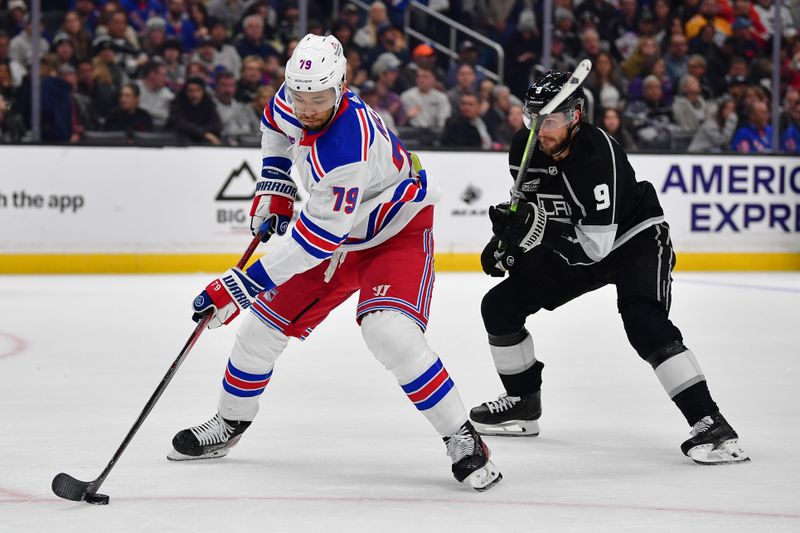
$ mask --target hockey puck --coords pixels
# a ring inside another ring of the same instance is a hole
[[[108,495],[93,493],[86,493],[83,499],[88,503],[96,505],[107,505],[109,502],[109,497]]]

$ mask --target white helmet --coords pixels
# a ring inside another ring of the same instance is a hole
[[[291,92],[315,92],[333,88],[335,92],[334,114],[340,103],[343,95],[346,72],[346,62],[341,43],[333,36],[319,36],[312,34],[307,34],[299,42],[285,67],[285,84],[291,97]]]

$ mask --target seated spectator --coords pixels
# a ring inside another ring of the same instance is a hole
[[[26,73],[26,68],[21,64],[10,57],[10,40],[8,35],[0,30],[0,61],[7,64],[11,74],[12,84],[16,89],[21,84],[22,80]]]
[[[194,77],[202,80],[206,87],[207,87],[213,84],[213,79],[206,65],[197,61],[189,61],[186,68],[186,78]]]
[[[60,79],[68,83],[71,89],[70,97],[72,121],[72,130],[70,142],[78,142],[82,137],[85,130],[97,129],[97,115],[90,99],[85,95],[78,91],[78,79],[76,70],[71,64],[63,64],[58,67],[58,74]]]
[[[58,142],[69,142],[72,132],[72,105],[71,96],[72,86],[57,76],[55,57],[46,53],[39,61],[41,77],[41,135],[43,141]],[[21,114],[26,125],[31,123],[31,110],[32,94],[31,77],[28,73],[18,91],[17,105],[21,110]]]
[[[479,83],[477,93],[480,103],[481,101],[480,115],[483,116],[490,108],[494,102],[493,93],[496,84],[493,80],[486,78]]]
[[[78,62],[77,75],[77,93],[81,94],[91,102],[97,120],[100,124],[116,104],[116,91],[109,73],[105,70],[101,69],[96,69],[90,59],[83,59]]]
[[[592,70],[584,83],[584,87],[590,91],[593,95],[595,104],[594,108],[597,114],[594,118],[594,123],[599,122],[602,117],[598,114],[604,109],[614,108],[617,109],[622,107],[624,103],[623,97],[625,91],[621,82],[618,78],[611,55],[606,52],[601,52],[596,56],[596,61]]]
[[[5,26],[3,29],[6,31],[10,38],[12,38],[23,32],[25,27],[29,20],[28,7],[25,0],[9,0],[7,5],[8,11],[6,15]]]
[[[29,20],[22,31],[10,40],[8,53],[9,59],[15,61],[21,65],[26,66],[34,64],[32,45],[32,25]],[[43,54],[49,50],[49,44],[45,38],[41,36],[40,41],[40,49]]]
[[[529,21],[525,24],[520,24],[505,47],[505,84],[509,86],[514,94],[523,94],[530,82],[531,72],[541,55],[541,40],[538,36],[534,25]]]
[[[512,106],[520,103],[518,99],[512,95],[509,87],[504,85],[498,85],[493,88],[489,97],[490,101],[489,107],[482,115],[483,120],[488,130],[491,137],[495,140],[497,128],[506,122],[506,118]]]
[[[106,121],[105,128],[106,131],[125,131],[129,136],[134,132],[151,132],[154,128],[152,118],[148,112],[139,107],[140,97],[140,93],[139,86],[134,83],[129,83],[123,86],[119,99],[119,105],[111,111]]]
[[[680,95],[676,97],[672,105],[672,116],[674,121],[683,132],[694,134],[708,117],[708,106],[701,94],[700,82],[694,77],[690,75],[685,75],[680,82]]]
[[[458,57],[456,61],[450,64],[446,77],[443,81],[445,86],[449,88],[457,84],[456,74],[459,66],[464,63],[472,65],[475,70],[476,79],[479,84],[486,76],[476,68],[480,61],[479,51],[476,45],[472,41],[466,40],[459,45],[458,52]],[[508,61],[509,50],[507,48],[506,53],[506,61]],[[506,70],[506,76],[510,73]]]
[[[242,60],[235,47],[227,43],[227,29],[221,19],[212,18],[208,20],[209,28],[209,34],[215,50],[215,55],[214,64],[222,67],[226,70],[234,74],[237,80],[240,72]]]
[[[573,55],[569,53],[566,47],[566,42],[564,37],[559,30],[553,31],[553,38],[551,44],[552,70],[572,72],[577,65],[577,61]]]
[[[631,126],[635,133],[636,142],[641,148],[666,149],[670,148],[672,124],[670,120],[671,110],[663,98],[662,83],[656,76],[650,75],[643,80],[643,99],[629,103],[625,109],[625,119]]]
[[[495,147],[502,149],[508,149],[515,134],[518,131],[524,126],[522,106],[515,104],[510,107],[504,122],[497,127],[493,136]]]
[[[180,41],[182,48],[185,52],[192,52],[196,44],[195,35],[197,29],[187,14],[184,0],[168,0],[168,9],[166,17],[167,25],[166,32],[168,36],[174,36]]]
[[[642,36],[639,41],[636,51],[620,66],[627,79],[632,80],[638,77],[642,78],[648,74],[645,70],[647,65],[652,65],[655,59],[662,57],[657,43],[653,37],[649,36]]]
[[[752,61],[761,55],[761,48],[752,34],[752,24],[748,18],[741,18],[735,20],[733,27],[733,36],[729,39],[729,43],[735,55],[744,58],[749,61]]]
[[[781,150],[786,153],[796,154],[800,154],[800,129],[792,124],[784,133],[781,140]]]
[[[470,147],[481,148],[485,150],[490,149],[492,145],[492,139],[480,115],[480,102],[476,94],[465,94],[460,97],[459,112],[447,119],[442,138],[442,145],[454,147]]]
[[[607,108],[602,114],[600,127],[608,133],[626,152],[638,150],[638,147],[629,131],[624,127],[619,110],[615,108]]]
[[[353,39],[354,43],[364,49],[374,48],[378,42],[377,40],[378,36],[377,31],[379,27],[390,25],[390,21],[388,17],[388,11],[386,5],[380,0],[376,0],[371,3],[367,19],[364,25],[357,30]]]
[[[166,67],[162,62],[154,60],[145,64],[142,70],[142,79],[137,82],[140,90],[140,107],[151,115],[155,128],[160,129],[164,127],[170,114],[170,105],[175,96],[170,89],[166,87]]]
[[[776,9],[775,10],[774,0],[757,0],[754,8],[765,28],[767,37],[772,37],[774,30],[774,20]],[[780,14],[782,32],[785,39],[790,39],[797,34],[797,27],[796,20],[794,20],[787,4],[792,5],[790,2],[783,2],[781,7]]]
[[[204,82],[200,78],[190,77],[181,92],[176,96],[171,105],[168,123],[168,129],[175,132],[182,138],[194,143],[205,143],[220,146],[221,126],[220,118],[213,102],[207,93]]]
[[[686,38],[690,40],[697,36],[704,27],[708,25],[712,26],[715,34],[714,39],[719,45],[726,38],[732,35],[731,25],[719,12],[719,5],[718,0],[701,0],[698,12],[687,21],[685,27],[685,32]]]
[[[436,81],[433,71],[419,66],[417,70],[416,86],[402,93],[401,99],[409,125],[420,128],[428,128],[436,132],[440,132],[451,113],[451,107],[446,94],[434,88]]]
[[[74,45],[77,59],[88,58],[91,54],[91,44],[92,40],[90,35],[85,28],[81,19],[76,11],[68,11],[65,15],[62,27],[62,31],[71,38]]]
[[[372,66],[372,70],[373,74],[376,78],[375,87],[375,99],[378,104],[380,109],[389,113],[392,118],[392,122],[396,125],[401,125],[405,124],[406,118],[402,102],[399,95],[393,89],[399,77],[399,69],[401,62],[393,54],[387,53],[380,56]]]
[[[581,53],[582,47],[581,40],[578,35],[575,23],[575,18],[572,12],[568,9],[561,7],[556,7],[554,15],[554,21],[555,25],[554,38],[557,31],[562,44],[563,52],[572,57],[574,57]]]
[[[59,66],[67,64],[73,67],[73,68],[77,66],[77,59],[75,46],[70,37],[65,32],[60,32],[53,38],[52,49]]]
[[[582,47],[580,52],[576,59],[579,62],[584,59],[590,59],[594,63],[597,55],[603,50],[602,45],[598,31],[595,29],[590,27],[584,29],[581,33],[581,43]]]
[[[380,104],[376,83],[368,79],[360,88],[360,96],[372,109],[378,113],[386,128],[393,132],[397,133],[397,126],[391,113]]]
[[[163,19],[166,13],[166,8],[165,3],[160,0],[120,0],[120,4],[127,13],[129,17],[130,24],[137,33],[141,33],[145,31],[147,22],[152,18],[158,17]]]
[[[262,116],[267,105],[274,96],[276,92],[275,88],[271,85],[262,85],[256,92],[255,98],[249,105],[252,114],[253,124],[253,131],[259,131],[262,119]]]
[[[713,116],[705,120],[693,138],[688,148],[689,153],[712,153],[729,150],[733,136],[736,130],[738,119],[735,109],[735,102],[730,98],[726,96],[718,103],[716,111]]]
[[[25,128],[21,117],[17,113],[13,112],[11,107],[4,96],[0,93],[0,144],[5,143],[15,143],[20,141],[25,132]]]
[[[233,145],[238,144],[237,138],[242,135],[257,133],[259,129],[253,129],[252,113],[248,105],[238,101],[234,97],[236,90],[236,79],[230,71],[221,71],[216,75],[215,84],[215,90],[213,100],[222,125],[222,143]]]
[[[190,62],[194,62],[201,63],[205,68],[207,72],[214,72],[216,66],[216,51],[211,37],[207,35],[203,35],[197,38],[197,44],[194,53],[191,58]]]
[[[707,100],[708,100],[715,96],[714,89],[707,75],[707,61],[702,55],[691,55],[687,62],[687,73],[697,79],[701,87],[701,95]]]
[[[423,43],[416,46],[412,52],[412,61],[401,69],[397,90],[400,93],[416,85],[416,74],[418,67],[425,67],[434,72],[437,80],[444,80],[446,75],[444,71],[437,65],[437,57],[436,50],[428,44]]]
[[[0,95],[4,96],[7,100],[12,99],[15,91],[15,88],[13,84],[13,79],[9,62],[0,60]]]
[[[662,57],[652,58],[644,68],[642,76],[638,76],[629,83],[627,90],[627,95],[630,100],[638,100],[643,98],[643,80],[648,77],[653,76],[661,82],[661,91],[663,99],[667,104],[671,103],[673,96],[672,84],[666,73],[665,62]]]
[[[180,90],[184,83],[186,76],[186,68],[180,42],[175,37],[170,38],[166,38],[161,53],[166,72],[167,86],[174,93]]]
[[[676,86],[684,75],[686,75],[688,66],[688,42],[686,38],[683,34],[674,34],[669,37],[669,44],[667,48],[667,52],[664,57],[666,73],[670,80],[672,86]]]
[[[769,124],[769,110],[767,104],[756,100],[746,111],[747,123],[739,128],[736,132],[731,142],[731,148],[740,153],[769,153],[772,149],[772,128]]]
[[[366,51],[366,63],[371,66],[377,58],[385,53],[391,53],[401,60],[401,63],[407,63],[410,59],[407,50],[405,37],[401,29],[391,26],[383,26],[378,29],[378,44],[374,47]]]
[[[258,88],[262,85],[262,81],[264,64],[262,60],[255,56],[247,56],[243,61],[240,75],[235,96],[238,101],[245,103],[252,102],[256,95]]]
[[[255,14],[245,17],[242,24],[242,35],[237,41],[235,46],[240,58],[244,59],[250,56],[254,56],[264,58],[271,56],[279,56],[278,51],[269,44],[267,42],[264,35],[264,21],[261,16]]]
[[[204,36],[208,36],[208,21],[209,17],[208,12],[203,2],[190,2],[188,12],[189,19],[193,22],[196,28],[196,37]]]
[[[784,132],[791,126],[800,129],[800,90],[790,87],[788,87],[784,96],[784,106],[779,118],[780,131]]]
[[[253,4],[253,0],[209,0],[207,4],[207,8],[209,15],[221,21],[225,28],[234,28],[241,21],[249,7]]]
[[[456,82],[455,86],[448,90],[447,94],[450,101],[451,108],[455,109],[459,107],[462,95],[467,94],[475,94],[476,90],[476,76],[474,67],[467,63],[463,63],[457,66]]]
[[[349,86],[359,86],[369,79],[369,75],[363,63],[361,53],[355,48],[351,48],[345,50],[347,75],[346,79]]]
[[[166,38],[166,20],[161,17],[152,17],[145,24],[145,29],[142,41],[142,51],[150,57],[161,55]]]

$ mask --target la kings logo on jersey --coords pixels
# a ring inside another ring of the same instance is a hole
[[[538,203],[542,206],[547,214],[549,219],[562,222],[570,222],[571,209],[567,201],[561,195],[553,194],[545,194],[539,193],[537,196]]]

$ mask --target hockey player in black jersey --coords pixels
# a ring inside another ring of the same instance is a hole
[[[543,362],[537,360],[531,335],[525,328],[526,317],[542,309],[552,310],[583,294],[611,283],[616,286],[618,307],[628,339],[641,358],[652,366],[661,384],[691,426],[691,437],[681,445],[683,453],[701,465],[744,462],[750,460],[739,445],[737,434],[719,412],[694,354],[684,344],[681,332],[668,318],[671,301],[671,273],[676,261],[669,232],[656,192],[648,181],[638,181],[623,149],[606,133],[583,120],[584,93],[581,86],[549,115],[538,117],[539,112],[571,78],[569,73],[550,72],[528,88],[524,111],[526,126],[538,123],[538,138],[526,169],[519,169],[530,133],[526,127],[517,132],[510,148],[509,163],[512,176],[525,172],[516,192],[520,201],[514,210],[508,203],[489,208],[494,236],[480,257],[484,271],[491,276],[507,277],[484,296],[481,309],[494,362],[507,393],[471,410],[470,417],[478,431],[486,435],[538,435]]]

